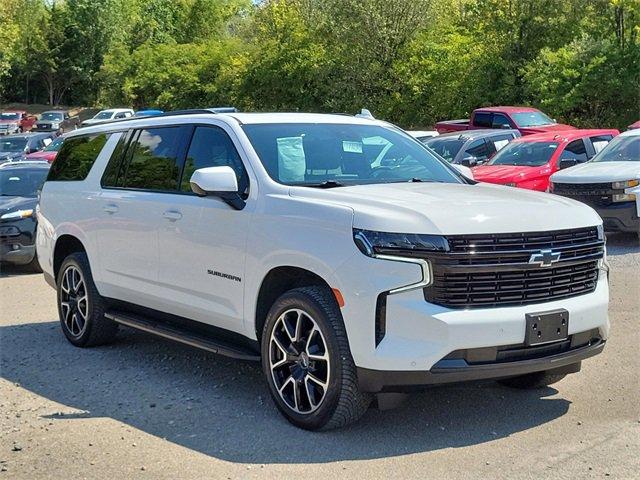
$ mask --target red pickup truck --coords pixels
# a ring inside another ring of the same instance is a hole
[[[443,121],[436,123],[435,128],[440,134],[475,129],[485,129],[489,128],[502,129],[518,129],[523,136],[531,134],[572,129],[572,126],[557,123],[542,112],[534,108],[526,107],[498,106],[496,107],[487,107],[474,110],[470,119]]]
[[[26,132],[31,130],[37,119],[34,115],[29,115],[24,111],[0,111],[0,134],[8,134]]]

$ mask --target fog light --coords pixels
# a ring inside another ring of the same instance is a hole
[[[13,244],[12,247],[13,250],[16,251],[14,250],[19,250],[20,248],[21,247],[17,244]]]

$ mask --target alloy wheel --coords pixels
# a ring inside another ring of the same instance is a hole
[[[74,266],[70,266],[64,271],[61,285],[60,300],[60,304],[62,319],[69,333],[75,337],[80,337],[84,332],[86,328],[89,311],[89,302],[84,278],[80,270]]]
[[[309,414],[315,411],[319,407],[326,396],[329,383],[330,369],[330,364],[326,341],[315,320],[307,313],[299,309],[290,309],[281,314],[273,327],[269,343],[269,366],[274,384],[282,401],[293,411],[300,414]]]

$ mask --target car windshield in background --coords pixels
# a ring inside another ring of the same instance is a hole
[[[46,112],[41,115],[41,120],[54,121],[62,121],[63,119],[63,115],[62,113],[50,112]]]
[[[0,121],[4,121],[19,120],[19,115],[16,113],[11,113],[3,112],[5,113],[0,113]]]
[[[619,136],[615,138],[591,160],[594,162],[634,161],[640,163],[640,136]]]
[[[541,166],[549,162],[551,157],[559,145],[557,142],[512,142],[499,151],[488,164],[491,165],[535,166]]]
[[[447,161],[452,162],[465,143],[466,142],[458,137],[434,139],[425,142],[425,145]]]
[[[64,139],[60,137],[59,137],[48,145],[43,151],[50,152],[55,152],[59,151],[64,141]]]
[[[512,114],[512,117],[515,121],[518,126],[523,128],[547,125],[552,125],[557,123],[542,112],[523,112]]]
[[[113,112],[109,111],[102,111],[104,112],[100,112],[93,117],[95,119],[109,119],[113,116]]]
[[[0,196],[13,196],[36,197],[44,182],[48,173],[48,169],[42,168],[22,168],[18,169],[14,169],[0,170]]]
[[[20,137],[6,138],[2,139],[0,136],[0,152],[19,152],[24,150],[27,144],[27,139],[24,137]]]
[[[330,187],[334,186],[415,181],[458,183],[462,181],[451,170],[419,143],[397,130],[376,125],[328,124],[248,124],[243,128],[271,178],[280,183],[290,185]]]

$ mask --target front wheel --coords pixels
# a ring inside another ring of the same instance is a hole
[[[331,291],[325,287],[313,286],[294,289],[281,296],[270,309],[263,331],[261,344],[263,370],[273,399],[280,411],[289,422],[301,428],[313,430],[338,428],[355,421],[364,414],[372,397],[359,391],[355,365],[351,355],[342,316]]]

